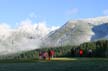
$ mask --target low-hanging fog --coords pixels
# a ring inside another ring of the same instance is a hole
[[[32,23],[33,22],[29,20],[25,20],[25,21],[20,22],[18,26],[15,28],[10,28],[12,27],[4,23],[0,23],[0,55],[5,55],[9,54],[18,53],[25,51],[33,50],[39,48],[40,48],[42,39],[43,38],[51,31],[52,31],[58,28],[59,27],[54,27],[48,28],[45,23],[46,22]]]

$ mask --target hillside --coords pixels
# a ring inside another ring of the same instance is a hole
[[[74,45],[78,45],[82,43],[90,41],[94,41],[104,39],[108,39],[108,16],[106,16],[102,17],[90,18],[86,19],[74,20],[70,20],[60,28],[54,32],[53,32],[46,37],[45,40],[45,44],[50,47],[55,46],[59,46]],[[46,42],[47,40],[47,44]]]

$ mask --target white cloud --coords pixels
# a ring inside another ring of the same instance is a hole
[[[1,23],[0,26],[0,55],[5,55],[13,53],[16,53],[24,51],[32,50],[40,47],[42,41],[41,39],[45,37],[43,36],[45,36],[50,32],[55,30],[59,28],[58,26],[56,27],[57,26],[47,27],[47,26],[45,21],[36,23],[33,23],[32,20],[28,19],[24,20],[19,23],[16,24],[18,24],[17,28],[14,28],[14,29],[10,27],[10,26],[5,23]],[[28,39],[32,37],[36,39]]]
[[[103,11],[104,16],[105,15],[108,15],[108,9],[107,9]]]
[[[51,31],[53,31],[60,28],[60,26],[52,26],[51,29]]]
[[[74,8],[69,10],[65,13],[68,15],[73,15],[78,13],[79,11],[79,9],[78,8]]]
[[[0,23],[0,39],[4,39],[3,40],[9,36],[10,34],[10,30],[11,32],[10,26],[5,23]]]
[[[10,27],[10,26],[5,23],[1,23],[0,26],[0,34],[1,32],[0,36],[2,34],[6,34],[7,36],[7,33],[11,33],[9,32],[14,30],[15,31],[19,31],[31,33],[37,33],[39,35],[40,33],[40,36],[44,36],[48,34],[50,32],[55,30],[59,28],[59,26],[56,26],[48,27],[45,21],[40,22],[36,23],[33,23],[32,20],[28,19],[22,21],[18,23],[17,22],[17,27],[15,28],[14,29]]]
[[[18,28],[18,30],[25,31],[25,32],[29,32],[36,33],[41,36],[45,36],[50,32],[55,30],[59,28],[59,26],[57,26],[47,27],[46,22],[44,21],[36,23],[33,23],[30,19],[26,19],[26,20],[20,22]]]

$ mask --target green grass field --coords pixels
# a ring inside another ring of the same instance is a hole
[[[12,60],[4,61],[0,61],[0,71],[108,71],[108,59],[106,58],[54,58],[50,61],[46,60]]]

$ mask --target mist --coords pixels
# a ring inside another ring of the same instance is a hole
[[[10,28],[12,27],[4,23],[1,23],[0,26],[0,56],[5,55],[19,53],[27,51],[34,50],[38,48],[42,48],[39,46],[41,46],[42,40],[49,32],[53,31],[59,27],[55,28],[57,27],[50,27],[52,28],[47,27],[45,22],[33,23],[31,22],[33,21],[27,20],[20,22],[18,26],[17,27],[13,29],[14,28]]]

